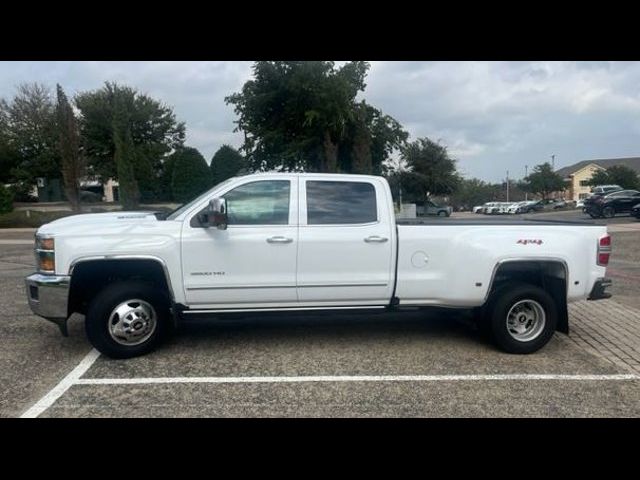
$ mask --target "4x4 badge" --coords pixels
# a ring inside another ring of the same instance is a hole
[[[535,244],[540,245],[544,242],[540,239],[519,239],[517,242],[517,244],[521,244],[525,245],[530,244]]]

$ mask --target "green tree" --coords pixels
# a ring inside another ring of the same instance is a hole
[[[544,199],[547,199],[551,193],[565,190],[566,186],[564,179],[554,171],[549,162],[534,166],[531,174],[524,178],[518,185],[522,191],[539,195]]]
[[[133,209],[139,204],[140,194],[138,184],[135,177],[134,168],[136,161],[136,150],[132,140],[130,120],[127,109],[122,99],[118,99],[115,106],[112,123],[113,141],[115,150],[114,155],[116,173],[119,183],[119,190],[120,202],[125,210]]]
[[[76,105],[81,112],[80,127],[84,150],[87,158],[89,173],[105,181],[109,178],[118,179],[114,125],[116,106],[125,112],[128,119],[130,142],[129,149],[135,150],[132,160],[133,177],[139,185],[141,200],[153,200],[162,195],[162,184],[161,179],[164,161],[171,152],[183,144],[185,135],[185,124],[177,121],[172,109],[158,101],[129,87],[107,82],[101,89],[78,94],[75,98]]]
[[[18,85],[17,93],[10,102],[4,100],[0,101],[0,164],[4,181],[14,183],[18,198],[26,197],[36,182],[38,176],[52,179],[61,177],[55,107],[50,90],[46,86],[37,83],[25,84]]]
[[[158,197],[162,200],[167,201],[174,201],[172,190],[173,171],[175,164],[175,158],[176,152],[175,152],[165,158],[162,164],[162,170],[160,174],[160,184],[162,187],[162,194]]]
[[[624,189],[629,189],[640,190],[640,179],[636,171],[624,165],[614,165],[605,170],[597,170],[587,182],[587,184],[592,186],[603,185],[618,185]]]
[[[409,201],[423,201],[430,196],[451,194],[457,190],[462,180],[456,168],[456,160],[450,157],[446,147],[427,138],[421,138],[407,144],[401,148],[401,158],[406,163],[408,170],[400,175],[399,180],[402,184],[402,188],[406,195],[405,199]]]
[[[245,83],[241,91],[227,97],[225,101],[233,106],[238,117],[236,130],[245,134],[244,150],[251,170],[298,170],[328,172],[338,171],[371,173],[380,170],[389,149],[406,139],[406,132],[396,130],[397,122],[364,102],[356,102],[356,95],[365,89],[364,80],[370,64],[363,62],[349,62],[339,68],[328,61],[274,62],[260,61],[253,65],[253,78]]]
[[[457,190],[451,197],[451,205],[457,207],[463,207],[469,209],[493,200],[498,196],[501,190],[501,186],[499,185],[488,183],[476,178],[462,179]]]
[[[246,168],[245,160],[241,153],[229,145],[222,145],[213,156],[210,165],[212,181],[214,185],[219,183],[238,174]]]
[[[60,154],[63,179],[66,196],[71,205],[73,211],[80,211],[80,180],[85,171],[83,159],[80,150],[80,144],[79,133],[76,118],[72,108],[61,86],[57,84],[57,103],[56,110],[59,135],[59,141],[58,146]]]
[[[16,152],[14,152],[10,141],[9,126],[9,108],[8,104],[4,99],[0,99],[0,184],[8,183],[12,180],[11,171],[18,164],[18,158]]]
[[[0,214],[12,212],[13,208],[13,195],[11,191],[5,187],[1,181],[0,184]]]
[[[602,185],[606,185],[610,184],[609,180],[609,176],[606,169],[598,170],[594,172],[591,178],[586,181],[587,185],[593,186]]]
[[[173,164],[172,186],[173,198],[180,203],[188,202],[211,187],[211,177],[210,170],[204,158],[197,149],[189,147],[180,147],[174,154]]]

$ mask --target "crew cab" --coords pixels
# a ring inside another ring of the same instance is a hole
[[[557,330],[568,334],[567,302],[586,299],[596,300],[610,296],[605,271],[612,245],[604,225],[531,220],[433,218],[396,222],[390,187],[383,177],[337,174],[266,173],[230,178],[168,215],[151,212],[116,212],[70,216],[42,226],[36,233],[35,243],[38,272],[26,278],[27,298],[34,313],[56,322],[65,336],[67,319],[73,313],[84,314],[88,339],[99,351],[113,358],[128,358],[149,352],[184,318],[200,319],[233,313],[279,311],[391,310],[441,307],[472,310],[480,328],[503,350],[513,353],[532,353],[545,345]]]

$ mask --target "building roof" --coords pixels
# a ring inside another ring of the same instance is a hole
[[[571,175],[590,164],[595,164],[604,168],[608,168],[617,165],[624,165],[634,170],[640,174],[640,157],[629,157],[625,158],[599,159],[585,160],[577,163],[557,170],[556,173],[564,177]]]

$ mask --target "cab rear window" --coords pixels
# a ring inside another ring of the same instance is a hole
[[[306,181],[307,225],[346,224],[360,224],[377,222],[377,209],[375,188],[373,184],[364,182],[314,181]]]

